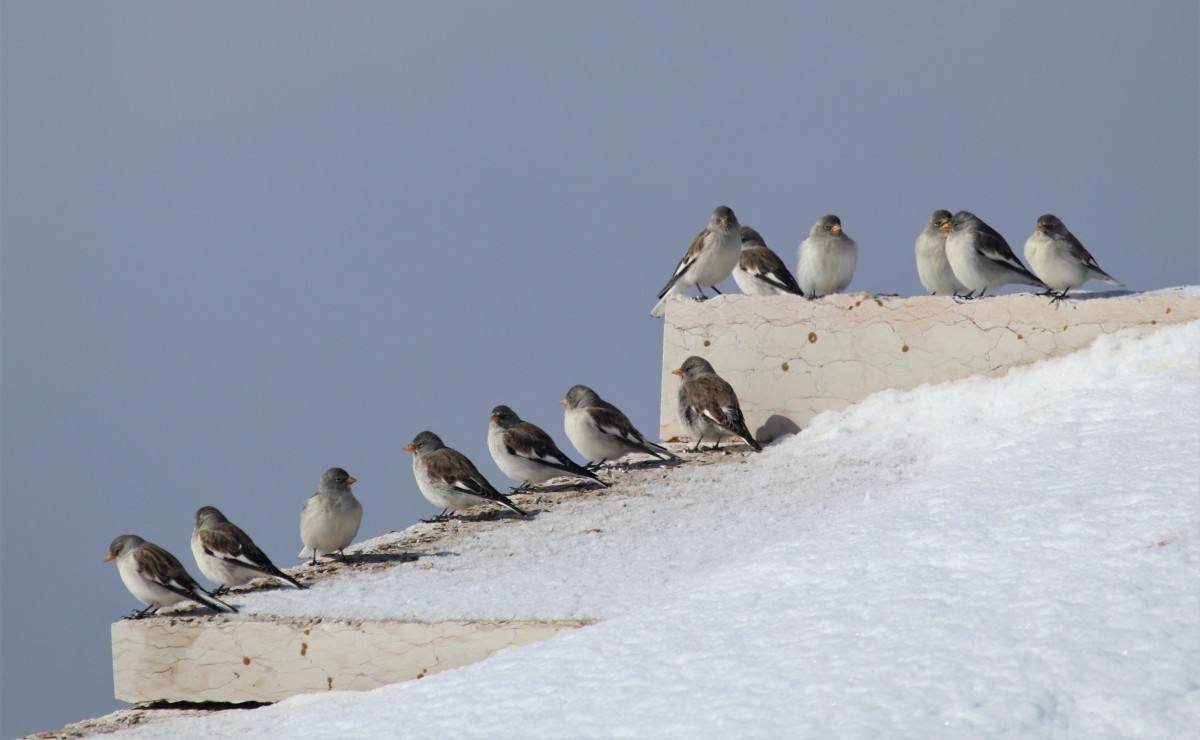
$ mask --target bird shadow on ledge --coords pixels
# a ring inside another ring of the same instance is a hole
[[[771,444],[784,437],[799,433],[801,429],[794,421],[780,414],[774,414],[755,430],[754,437],[763,444]]]

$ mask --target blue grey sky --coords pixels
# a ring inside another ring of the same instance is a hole
[[[1198,12],[1195,0],[1134,2],[561,3],[49,2],[6,0],[0,6],[1,421],[2,735],[49,729],[122,706],[112,696],[108,625],[138,605],[103,558],[113,536],[133,532],[173,550],[197,576],[187,545],[193,511],[211,503],[242,525],[281,566],[295,562],[299,509],[326,467],[345,466],[366,509],[360,537],[376,536],[436,513],[415,488],[405,444],[428,428],[471,457],[497,485],[508,483],[489,458],[484,441],[489,410],[503,402],[563,441],[560,399],[572,383],[590,384],[649,433],[656,432],[662,328],[647,314],[679,257],[719,203],[728,205],[794,268],[797,245],[821,214],[836,213],[861,250],[852,289],[919,295],[912,243],[933,209],[973,210],[1019,249],[1041,213],[1057,213],[1109,272],[1137,291],[1198,282]]]

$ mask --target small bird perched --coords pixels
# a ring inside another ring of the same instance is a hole
[[[698,451],[705,436],[715,436],[713,450],[717,450],[722,437],[727,434],[742,437],[755,451],[761,451],[762,447],[748,430],[735,392],[729,383],[716,374],[711,364],[696,355],[686,359],[680,368],[671,372],[682,377],[682,382],[678,396],[678,414],[681,425],[697,441],[691,451]]]
[[[434,519],[444,519],[448,513],[490,502],[502,504],[522,516],[529,516],[508,498],[493,487],[466,456],[454,449],[446,447],[437,435],[429,431],[422,431],[404,449],[414,454],[413,465],[414,476],[419,488],[426,499],[444,510]]]
[[[921,284],[933,295],[950,296],[964,294],[968,291],[955,276],[947,259],[945,246],[947,238],[952,229],[952,216],[948,210],[936,210],[931,216],[923,231],[917,236],[915,244],[916,265]]]
[[[186,571],[178,559],[164,549],[137,536],[127,534],[114,538],[105,561],[116,561],[121,579],[132,595],[148,607],[130,614],[126,619],[138,619],[152,614],[162,607],[170,606],[186,600],[190,600],[221,612],[236,613],[236,608],[218,599],[199,585]]]
[[[259,577],[272,577],[282,579],[300,590],[307,587],[277,568],[243,530],[231,522],[215,507],[205,505],[197,511],[193,519],[194,529],[191,538],[191,549],[199,569],[211,581],[219,585],[213,592],[218,595],[232,587],[239,586]]]
[[[357,481],[343,469],[335,467],[329,469],[322,475],[315,493],[307,499],[301,513],[300,534],[305,548],[300,552],[299,557],[313,557],[310,564],[315,565],[319,555],[329,555],[338,552],[343,563],[348,562],[343,549],[357,536],[362,517],[362,506],[352,493],[350,486]]]
[[[797,282],[805,297],[814,298],[844,291],[850,284],[856,267],[857,251],[856,243],[843,232],[840,219],[835,215],[825,215],[812,226],[808,235],[801,243],[798,251]]]
[[[775,252],[769,249],[759,232],[748,226],[741,226],[741,245],[740,260],[737,268],[733,272],[733,278],[743,293],[750,295],[778,295],[785,294],[804,295],[794,277]]]
[[[706,228],[697,235],[676,268],[671,278],[658,295],[660,299],[651,312],[651,317],[660,318],[665,310],[667,296],[684,293],[692,287],[696,287],[702,300],[707,298],[703,291],[704,286],[710,287],[719,294],[716,285],[728,277],[738,263],[741,248],[739,223],[733,211],[725,206],[719,206],[714,211]]]
[[[532,423],[524,421],[509,407],[500,404],[492,410],[488,433],[488,448],[496,464],[504,474],[521,483],[516,490],[522,490],[556,477],[569,476],[592,479],[604,487],[609,486],[595,474],[572,461],[560,450],[546,432]]]
[[[968,292],[965,297],[982,297],[988,289],[1010,283],[1022,283],[1044,288],[1046,287],[1037,277],[1028,271],[1001,235],[972,213],[960,210],[951,218],[952,230],[946,240],[945,247],[947,259],[956,278]]]
[[[1051,214],[1045,214],[1038,218],[1035,232],[1025,241],[1024,254],[1032,269],[1045,284],[1056,301],[1065,298],[1069,290],[1079,288],[1090,279],[1100,280],[1119,287],[1124,285],[1100,268],[1095,259],[1082,244],[1057,217]]]
[[[628,454],[640,452],[653,455],[663,460],[678,459],[678,457],[659,445],[649,442],[617,407],[603,400],[589,387],[582,385],[574,385],[560,402],[566,406],[564,418],[564,429],[575,448],[589,461],[585,468],[596,469],[606,461],[618,459]]]

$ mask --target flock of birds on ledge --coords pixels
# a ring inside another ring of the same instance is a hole
[[[935,211],[915,242],[916,263],[922,285],[933,294],[965,299],[980,297],[988,290],[1011,282],[1041,287],[1055,302],[1094,278],[1120,287],[1055,215],[1041,215],[1023,250],[1033,270],[1027,269],[1000,234],[970,212]],[[795,294],[811,299],[846,290],[852,279],[857,259],[857,244],[843,232],[839,217],[827,214],[817,221],[801,244],[795,277],[752,227],[740,225],[732,209],[720,205],[679,262],[650,315],[661,318],[667,298],[696,288],[701,298],[732,274],[743,293],[757,295]],[[200,571],[219,587],[206,591],[170,552],[135,535],[120,535],[112,542],[106,560],[115,560],[125,587],[147,607],[125,618],[143,618],[164,607],[190,600],[224,613],[238,610],[217,596],[259,577],[277,578],[300,590],[307,587],[275,566],[247,534],[213,506],[204,506],[195,513],[191,549]],[[588,463],[582,466],[569,459],[546,432],[503,405],[492,410],[487,446],[501,472],[520,483],[512,492],[522,492],[549,479],[566,476],[608,487],[596,472],[601,465],[633,453],[650,454],[660,461],[679,462],[678,456],[646,439],[622,412],[585,385],[575,385],[560,402],[566,406],[564,426],[568,438]],[[414,478],[425,498],[444,511],[433,520],[443,520],[453,512],[486,503],[501,504],[522,517],[529,515],[490,483],[464,454],[446,446],[434,432],[423,431],[404,449],[413,454]],[[715,451],[725,436],[739,437],[757,452],[762,449],[746,426],[734,388],[704,359],[692,355],[673,373],[681,377],[677,408],[680,424],[695,442],[694,451],[709,437]],[[350,489],[357,480],[336,466],[323,473],[315,493],[306,501],[300,516],[301,558],[336,554],[346,563],[345,549],[358,534],[363,508]]]
[[[1013,252],[1003,237],[971,212],[936,210],[916,240],[916,265],[922,285],[933,294],[969,299],[983,296],[987,290],[1006,284],[1026,284],[1041,288],[1056,301],[1093,279],[1119,286],[1123,285],[1101,269],[1090,253],[1054,214],[1038,217],[1035,230],[1024,245],[1024,253],[1032,268],[1032,273]],[[857,245],[844,231],[836,214],[820,217],[800,245],[795,277],[754,228],[740,225],[732,209],[722,205],[714,211],[707,227],[695,238],[662,291],[650,315],[657,318],[663,316],[666,298],[696,288],[703,301],[705,286],[718,293],[717,285],[731,275],[743,293],[755,295],[795,294],[811,299],[844,291],[851,283],[857,260]]]

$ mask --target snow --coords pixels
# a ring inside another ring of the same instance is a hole
[[[270,707],[148,725],[132,734],[175,737],[638,736],[1195,736],[1200,712],[1200,321],[1137,338],[1130,334],[1102,337],[1088,350],[1011,371],[1005,376],[881,393],[843,412],[823,414],[801,433],[741,462],[680,467],[640,490],[573,502],[528,521],[499,523],[462,537],[453,553],[376,573],[321,582],[308,592],[278,590],[242,597],[247,612],[375,618],[604,618],[601,623],[453,671],[364,693],[336,692],[298,696]]]

